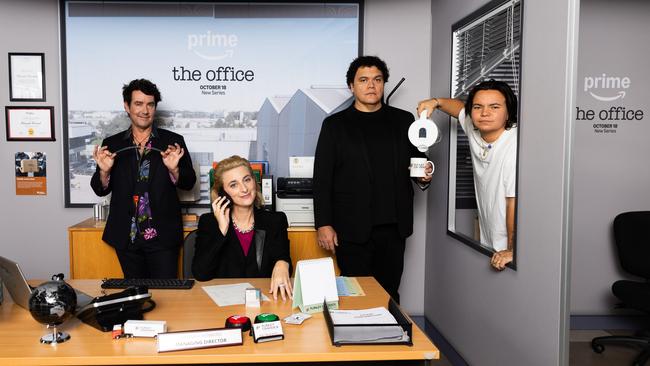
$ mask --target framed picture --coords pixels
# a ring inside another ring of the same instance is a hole
[[[8,141],[55,141],[54,132],[54,108],[45,106],[5,106],[6,124],[6,135]]]
[[[156,84],[163,96],[156,108],[155,121],[157,127],[170,130],[183,136],[199,179],[200,200],[190,199],[192,206],[210,208],[209,173],[213,163],[236,154],[252,161],[267,161],[267,174],[277,177],[289,177],[289,156],[313,156],[323,119],[349,106],[353,99],[344,78],[349,64],[361,52],[363,2],[359,0],[286,2],[205,1],[179,4],[174,2],[156,1],[127,2],[106,0],[98,2],[76,1],[59,1],[66,8],[61,12],[62,36],[62,105],[61,120],[64,149],[64,179],[66,207],[91,207],[98,199],[87,182],[97,170],[91,152],[105,139],[128,128],[132,122],[125,112],[121,94],[123,85],[141,76]],[[152,62],[136,63],[116,58],[125,48],[143,50]],[[128,35],[135,31],[152,35],[145,46]]]
[[[45,78],[44,53],[8,53],[10,99],[10,101],[45,101]]]

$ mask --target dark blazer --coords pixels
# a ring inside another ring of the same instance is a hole
[[[286,216],[283,212],[273,212],[255,209],[254,214],[255,229],[253,240],[249,249],[248,256],[244,256],[244,252],[233,228],[232,220],[225,236],[219,231],[218,223],[212,211],[201,215],[198,225],[194,256],[192,262],[192,271],[195,278],[200,281],[206,281],[215,278],[245,278],[270,277],[277,260],[283,260],[289,263],[289,273],[291,274],[291,261],[288,235],[287,230],[288,224]]]
[[[160,153],[154,150],[150,154],[150,185],[149,189],[151,208],[155,227],[158,231],[160,245],[164,248],[171,248],[181,246],[183,242],[183,233],[180,204],[177,193],[176,188],[188,190],[194,186],[196,179],[189,152],[182,136],[167,130],[154,128],[152,146],[164,151],[170,145],[177,143],[186,151],[179,162],[179,177],[175,186],[172,181],[168,170],[164,165]],[[131,222],[134,212],[133,194],[138,171],[137,162],[134,156],[135,150],[127,150],[117,154],[110,175],[108,188],[103,189],[99,175],[99,166],[91,179],[91,187],[98,196],[105,196],[112,192],[109,215],[107,220],[102,239],[107,243],[117,249],[124,249],[129,245],[130,241],[129,237]],[[132,145],[129,129],[107,138],[102,142],[102,146],[108,146],[109,151],[114,152]]]
[[[386,174],[394,174],[396,191],[398,229],[401,236],[405,238],[412,234],[413,214],[413,198],[414,192],[408,168],[412,157],[427,157],[411,144],[408,138],[408,129],[414,120],[412,113],[386,105],[382,106],[383,112],[394,127],[394,135],[393,144],[385,147],[392,150],[395,158],[393,166],[386,166],[384,171],[371,171],[364,136],[355,120],[355,108],[353,104],[347,109],[330,116],[323,121],[316,149],[313,180],[315,224],[316,228],[329,225],[334,227],[338,237],[344,240],[361,243],[369,239],[372,225],[371,202],[371,184]]]

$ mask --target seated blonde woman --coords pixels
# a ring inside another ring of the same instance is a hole
[[[263,202],[261,191],[256,182],[249,161],[238,156],[233,156],[219,162],[214,174],[214,184],[211,191],[212,211],[201,216],[199,221],[192,267],[194,277],[201,282],[216,278],[248,278],[271,277],[270,292],[276,300],[279,293],[283,299],[293,296],[290,278],[291,268],[290,249],[287,231],[288,223],[284,213],[265,211],[260,208]]]

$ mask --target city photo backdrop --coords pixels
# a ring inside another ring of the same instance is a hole
[[[237,154],[252,160],[268,161],[269,173],[276,177],[288,175],[289,156],[313,156],[323,118],[347,107],[351,101],[351,95],[345,83],[345,72],[350,62],[360,53],[360,4],[352,2],[332,5],[321,3],[289,4],[188,3],[128,3],[68,1],[63,4],[62,18],[64,59],[64,139],[68,153],[66,157],[66,207],[85,207],[99,201],[90,188],[90,179],[95,169],[91,150],[105,138],[127,128],[131,122],[124,111],[121,90],[123,85],[136,78],[146,78],[158,85],[163,101],[158,105],[156,123],[160,127],[172,130],[184,136],[201,182],[199,204],[208,204],[208,174],[213,162]]]

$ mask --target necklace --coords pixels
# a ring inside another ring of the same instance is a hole
[[[245,234],[250,232],[253,230],[254,230],[255,225],[254,220],[251,224],[250,228],[246,229],[240,229],[239,225],[238,227],[233,217],[232,221],[234,229],[237,231],[242,234]]]
[[[149,138],[151,135],[151,133],[148,133],[143,139],[139,140],[133,134],[133,139],[136,146],[141,147],[143,143],[143,142],[147,142]]]
[[[493,144],[489,143],[485,145],[481,144],[482,149],[481,156],[482,159],[486,159],[488,155],[488,154],[493,147]]]

